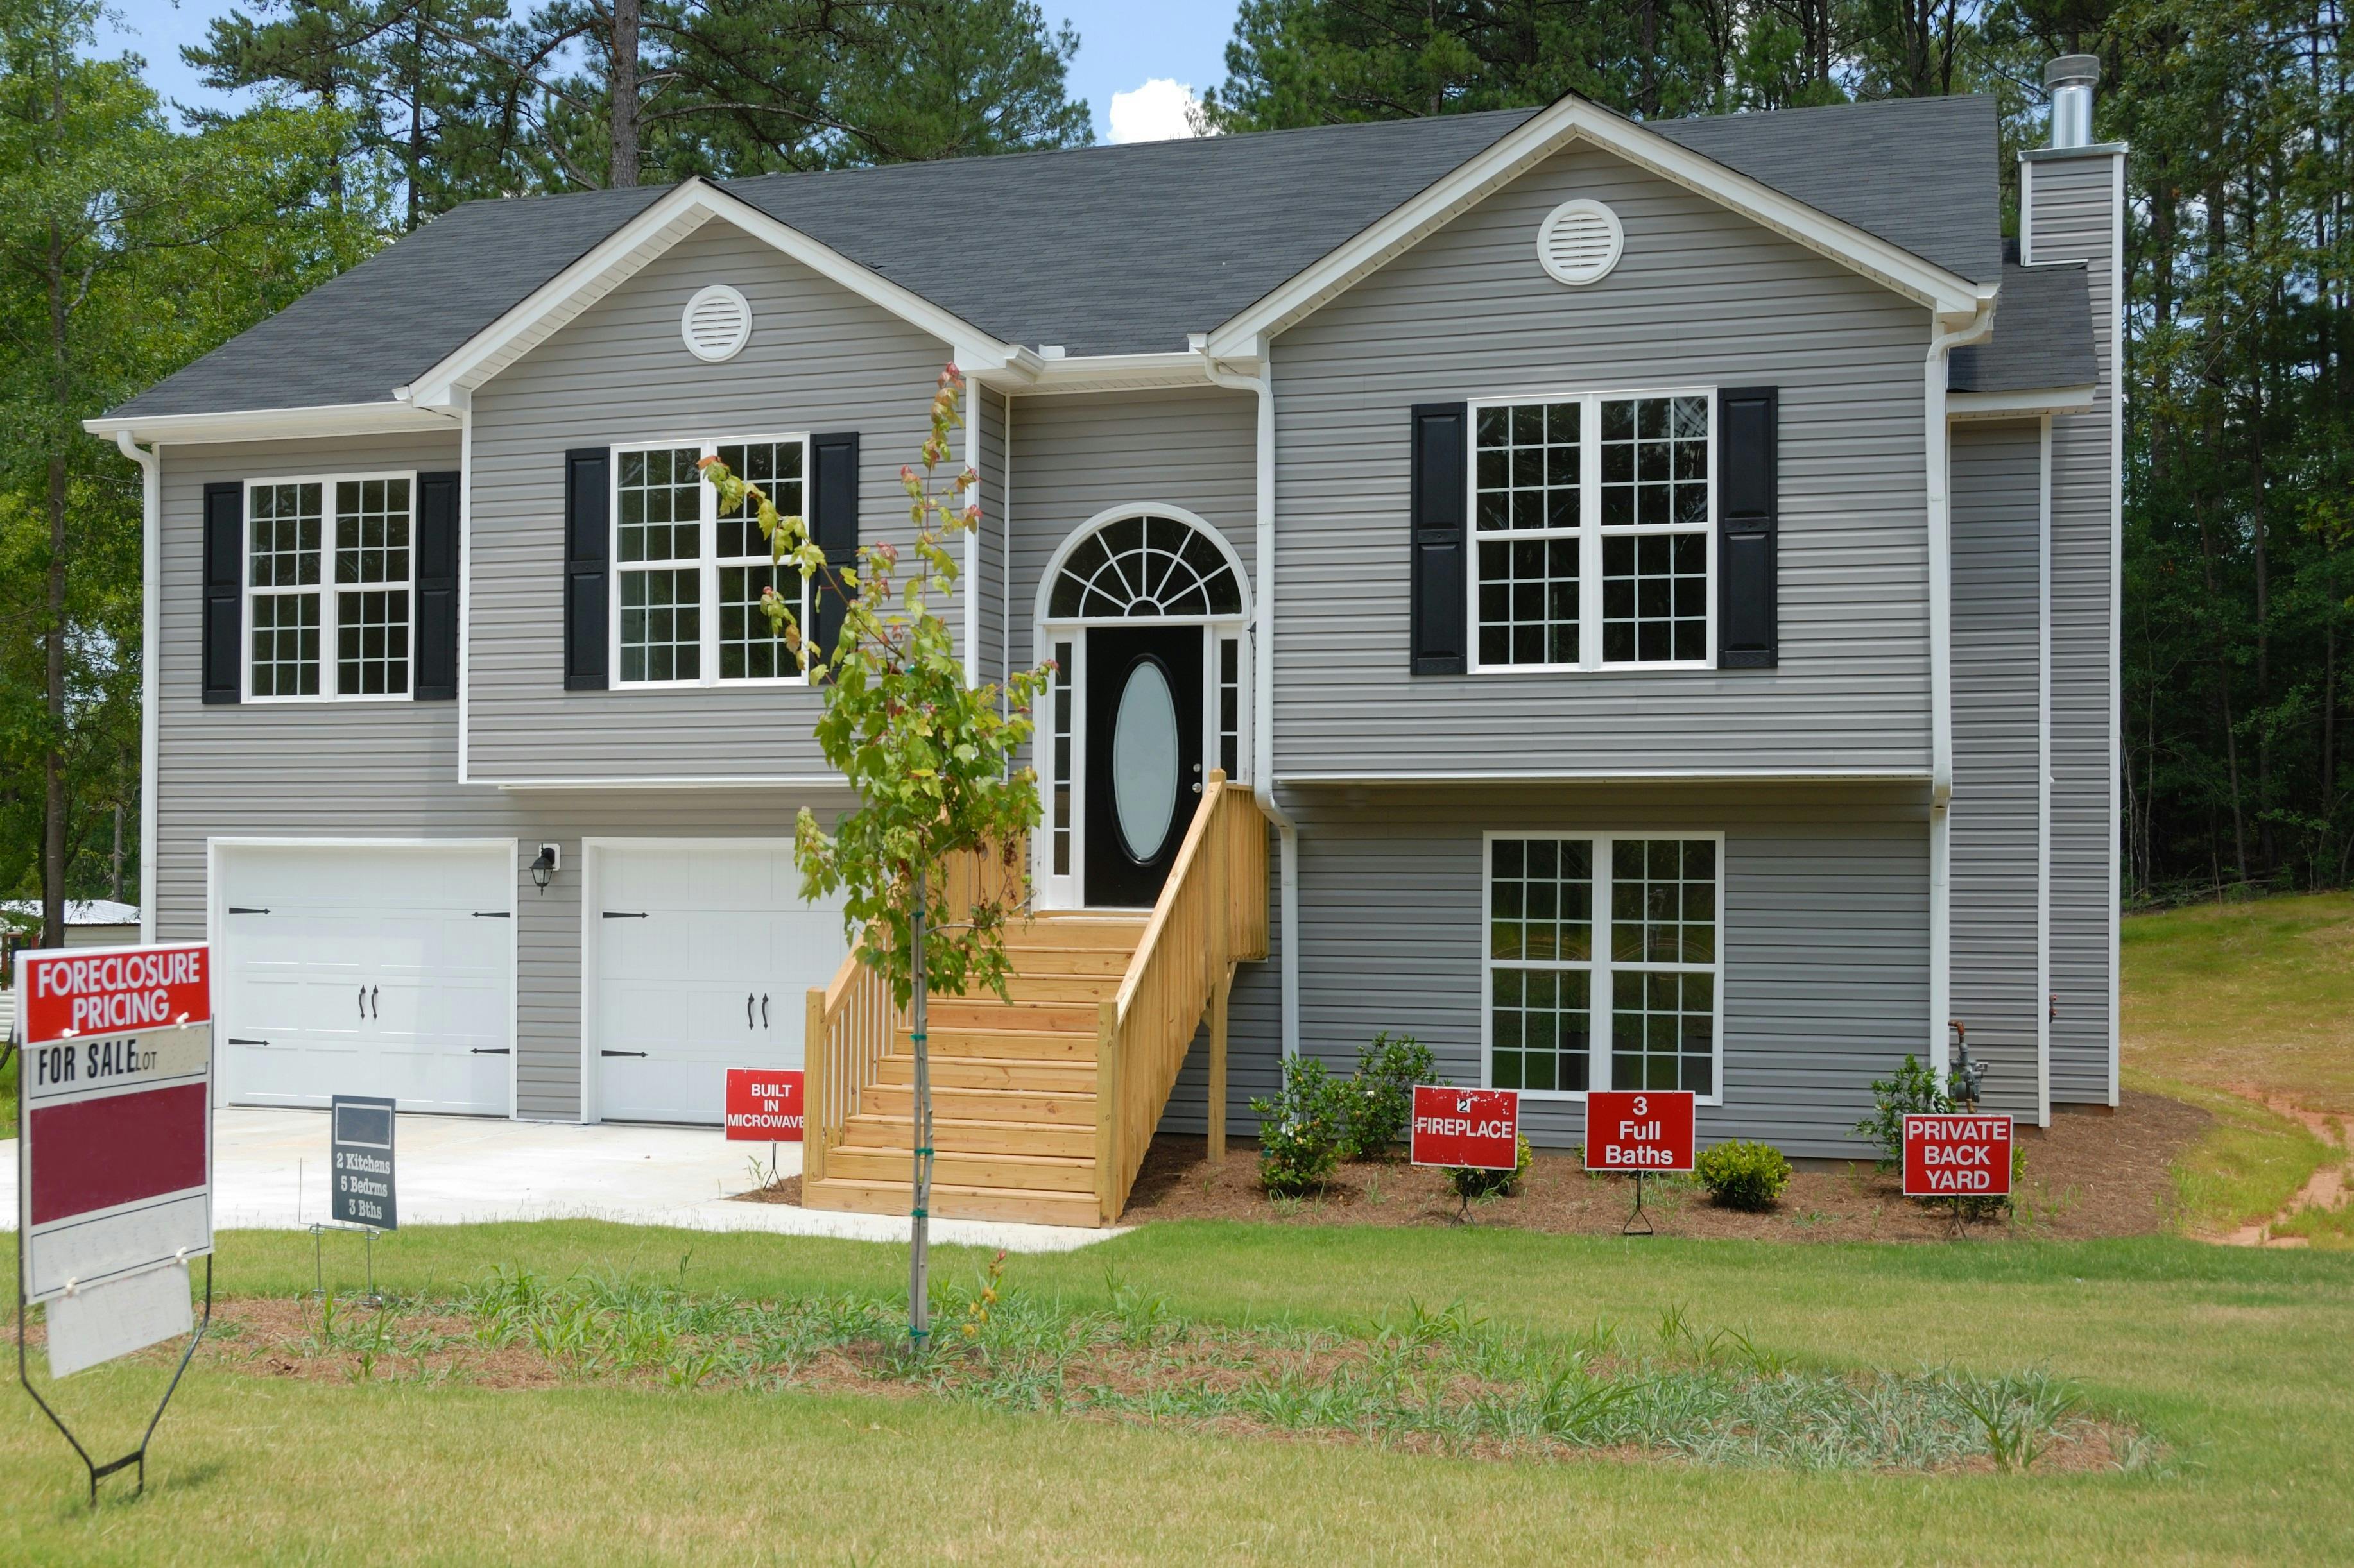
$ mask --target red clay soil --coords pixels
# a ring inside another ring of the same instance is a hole
[[[2176,1200],[2169,1167],[2212,1119],[2206,1111],[2165,1097],[2128,1091],[2114,1114],[2061,1113],[2049,1129],[2019,1128],[2026,1160],[2013,1220],[1967,1226],[1973,1237],[2024,1236],[2069,1239],[2147,1234],[2170,1229]],[[1396,1161],[1346,1164],[1323,1193],[1296,1200],[1271,1200],[1257,1185],[1255,1141],[1233,1138],[1224,1168],[1214,1171],[1204,1163],[1204,1140],[1164,1135],[1155,1138],[1120,1222],[1126,1225],[1182,1219],[1224,1219],[1293,1224],[1451,1225],[1460,1202],[1447,1190],[1444,1172]],[[1688,1179],[1651,1179],[1645,1208],[1659,1234],[1795,1241],[1932,1241],[1955,1235],[1950,1213],[1903,1198],[1897,1178],[1865,1164],[1795,1172],[1776,1210],[1760,1215],[1722,1209]],[[1539,1152],[1517,1195],[1472,1203],[1467,1224],[1563,1234],[1616,1234],[1628,1217],[1634,1183],[1622,1176],[1589,1177],[1565,1156]]]

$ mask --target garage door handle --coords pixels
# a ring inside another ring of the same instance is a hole
[[[754,993],[748,993],[747,1001],[747,1018],[748,1029],[753,1027]]]
[[[768,993],[762,993],[760,1000],[760,1007],[761,1025],[764,1029],[769,1026],[769,999]]]
[[[649,917],[646,912],[605,911],[600,914],[602,918],[610,919],[618,918],[631,918],[644,919]]]
[[[367,1015],[367,988],[364,985],[358,988],[356,1000],[359,1018],[364,1021]]]
[[[618,1057],[644,1058],[649,1054],[642,1051],[630,1051],[600,1050],[600,1057]]]
[[[267,1046],[270,1044],[268,1040],[229,1037],[228,1043],[231,1044],[256,1046]]]
[[[236,906],[232,906],[228,907],[227,912],[233,915],[243,914],[268,914],[271,911],[266,907]]]
[[[369,991],[370,1016],[380,1020],[380,1008],[377,1001],[378,992],[377,988],[370,987]]]
[[[509,1048],[472,1048],[472,1054],[510,1054]]]

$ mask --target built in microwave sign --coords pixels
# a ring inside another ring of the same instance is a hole
[[[729,1069],[726,1075],[725,1116],[726,1138],[730,1140],[802,1141],[804,1135],[803,1072],[766,1069]]]
[[[1466,1089],[1440,1086],[1415,1085],[1410,1147],[1412,1163],[1418,1165],[1509,1171],[1518,1169],[1518,1092],[1513,1090]]]
[[[1910,1115],[1903,1118],[1903,1193],[1909,1197],[2001,1197],[2009,1194],[2014,1121],[2009,1115]]]

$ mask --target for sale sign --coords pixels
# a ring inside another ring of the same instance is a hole
[[[2009,1115],[1910,1115],[1903,1118],[1903,1193],[1909,1197],[2006,1196],[2010,1192],[2013,1120]]]
[[[1596,1090],[1588,1094],[1586,1110],[1585,1169],[1591,1171],[1689,1172],[1694,1169],[1696,1094],[1688,1090]]]
[[[211,1252],[211,1041],[207,949],[196,945],[164,948],[36,952],[23,955],[19,983],[27,1006],[23,1053],[18,1220],[25,1298],[44,1303]],[[107,1022],[122,1017],[169,1022],[128,1030]]]
[[[726,1138],[730,1140],[802,1141],[804,1135],[803,1072],[766,1069],[729,1069],[726,1075],[725,1116]]]
[[[1416,1165],[1511,1171],[1518,1169],[1518,1092],[1513,1090],[1462,1089],[1438,1086],[1414,1086],[1410,1151],[1411,1162]]]

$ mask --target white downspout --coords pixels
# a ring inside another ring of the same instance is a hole
[[[143,612],[139,895],[141,943],[156,940],[156,813],[160,727],[158,706],[161,572],[160,449],[141,450],[128,429],[117,429],[116,443],[119,450],[143,471]]]
[[[1246,376],[1222,368],[1208,352],[1205,342],[1196,342],[1209,381],[1219,386],[1257,394],[1255,565],[1258,580],[1254,627],[1252,774],[1256,801],[1278,830],[1278,855],[1281,1051],[1286,1060],[1298,1055],[1300,1040],[1298,825],[1274,795],[1275,508],[1275,413],[1270,346],[1263,338],[1257,345],[1257,373]]]
[[[1949,1060],[1949,1021],[1952,1016],[1951,968],[1951,800],[1954,781],[1952,706],[1950,433],[1947,421],[1948,359],[1951,349],[1983,339],[1993,329],[1994,303],[1982,300],[1971,322],[1954,331],[1934,330],[1925,363],[1926,516],[1928,542],[1930,660],[1932,710],[1932,782],[1930,832],[1930,1004],[1928,1059],[1942,1083]]]

